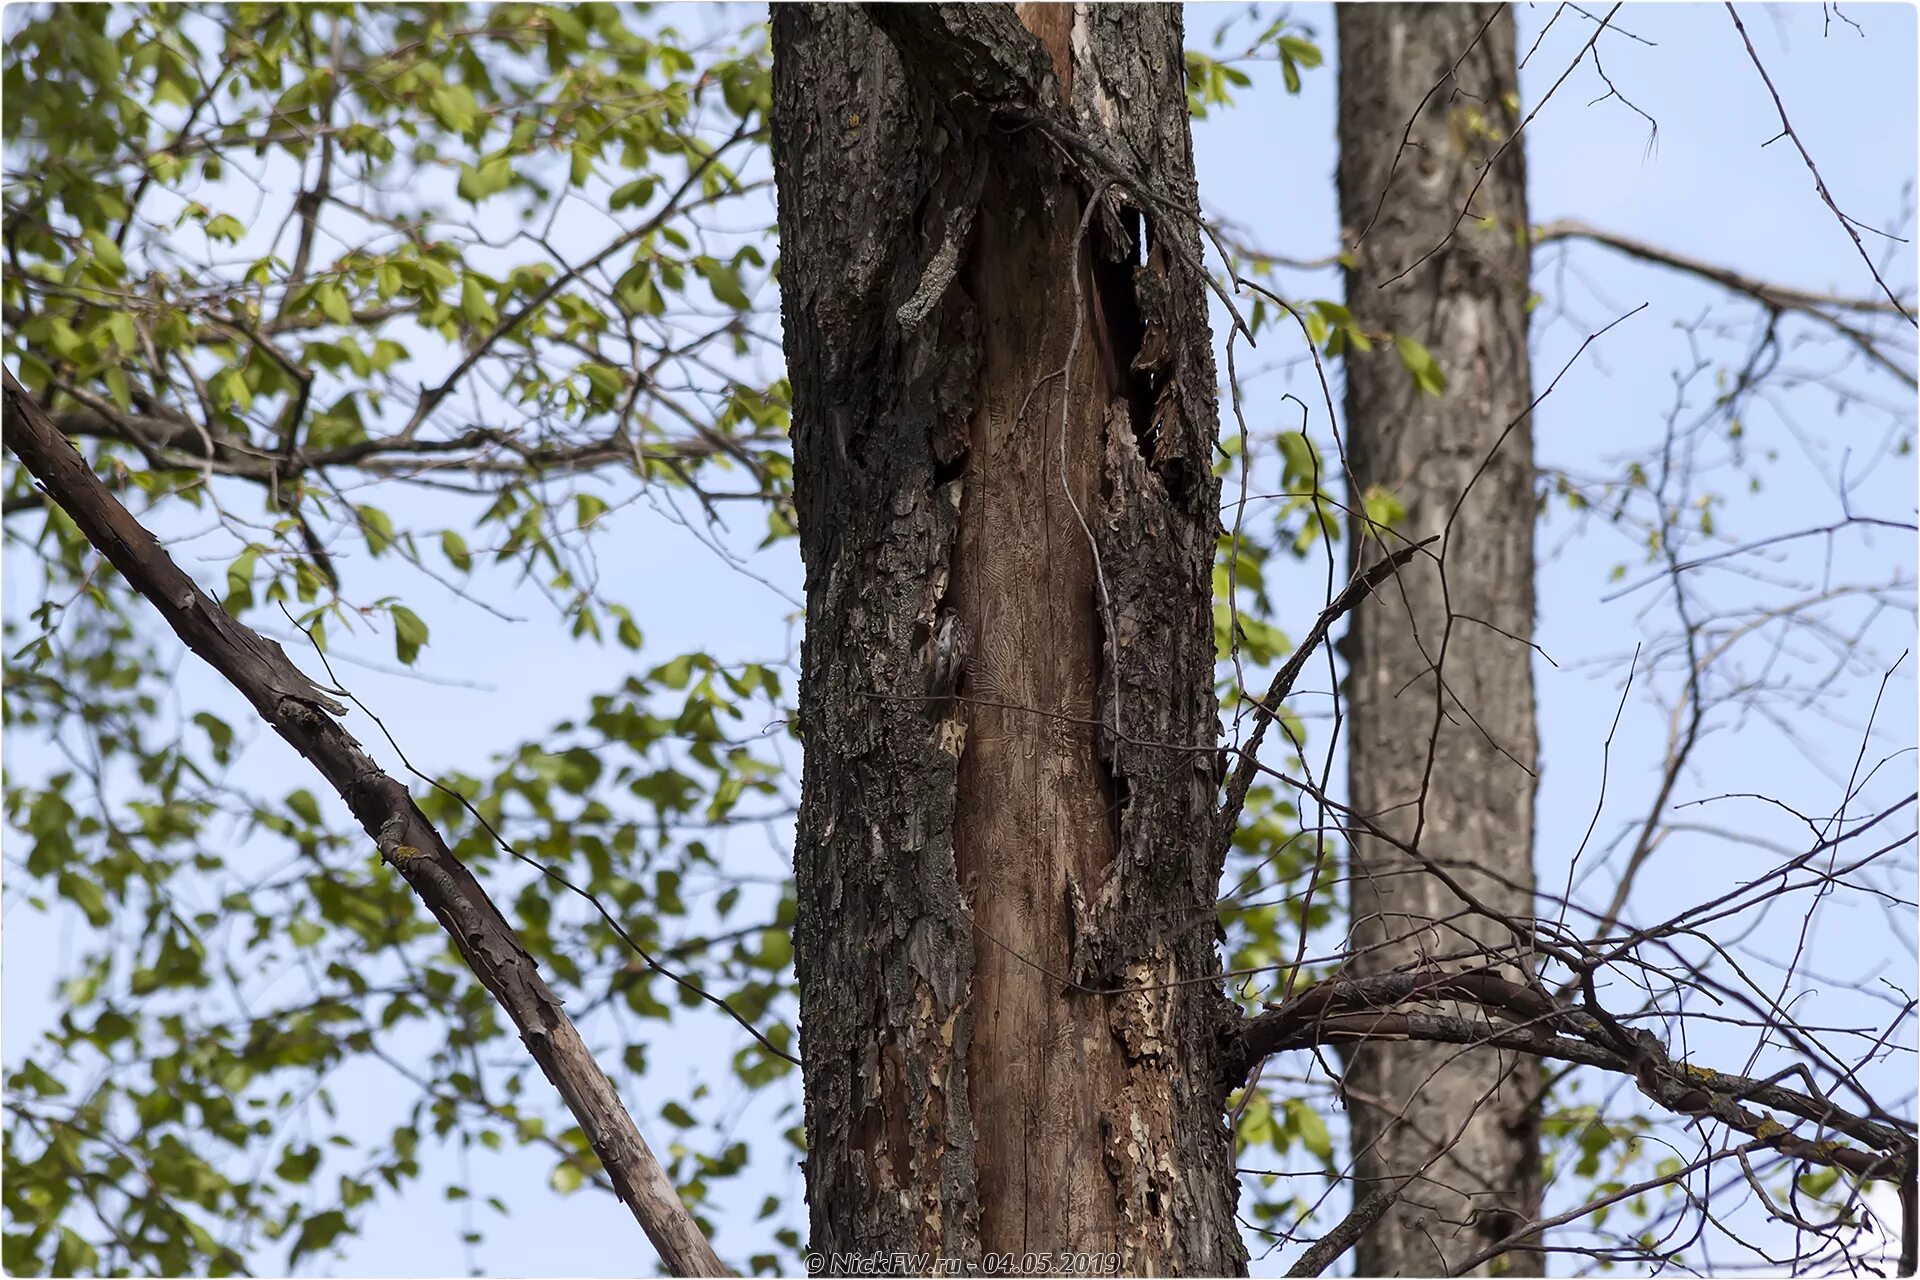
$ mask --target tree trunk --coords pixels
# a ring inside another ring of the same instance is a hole
[[[1519,122],[1513,14],[1480,6],[1380,4],[1338,7],[1340,190],[1344,243],[1357,246],[1347,280],[1348,306],[1361,329],[1414,339],[1430,351],[1448,382],[1439,397],[1420,390],[1390,341],[1346,357],[1346,413],[1352,484],[1391,490],[1407,511],[1397,533],[1415,539],[1447,530],[1443,572],[1418,557],[1355,612],[1349,636],[1350,784],[1356,811],[1448,868],[1492,912],[1531,917],[1536,744],[1532,676],[1534,482],[1528,344],[1529,252],[1522,152],[1517,141],[1486,166]],[[1403,1199],[1357,1249],[1360,1275],[1436,1275],[1538,1213],[1538,1065],[1514,1054],[1398,1041],[1354,1050],[1346,1077],[1359,1191],[1405,1181]],[[1471,911],[1436,877],[1387,842],[1362,836],[1353,842],[1352,937],[1360,976],[1423,963],[1455,970],[1502,961],[1523,964],[1507,927]],[[1357,568],[1404,543],[1378,531],[1349,541]],[[1504,1274],[1541,1274],[1541,1255],[1522,1251],[1499,1262]]]
[[[1118,1253],[1125,1272],[1220,1274],[1245,1270],[1217,1065],[1227,1018],[1214,939],[1212,556],[1218,529],[1215,388],[1200,262],[1178,9],[1167,7],[784,6],[774,9],[774,141],[800,534],[809,601],[800,700],[806,750],[798,834],[796,952],[806,1084],[811,1247],[818,1253]],[[952,636],[970,640],[957,686],[937,674]]]

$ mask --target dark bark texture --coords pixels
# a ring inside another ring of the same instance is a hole
[[[800,705],[806,749],[798,838],[796,947],[808,1111],[808,1190],[814,1251],[917,1250],[968,1259],[992,1252],[1118,1251],[1127,1272],[1224,1274],[1245,1270],[1217,1065],[1229,1012],[1216,979],[1211,751],[1217,731],[1209,600],[1218,493],[1209,465],[1217,428],[1177,8],[920,6],[776,6],[774,140],[800,531],[809,598]],[[935,638],[952,630],[971,639],[958,699],[932,698]]]
[[[1442,396],[1420,392],[1389,341],[1346,359],[1346,413],[1352,484],[1389,489],[1407,510],[1397,535],[1415,539],[1444,532],[1443,570],[1418,557],[1355,611],[1348,639],[1351,789],[1355,810],[1432,859],[1444,859],[1466,889],[1496,913],[1531,917],[1536,744],[1531,664],[1534,487],[1528,346],[1529,249],[1521,146],[1501,147],[1519,122],[1513,14],[1479,5],[1372,4],[1338,8],[1340,192],[1344,242],[1355,250],[1346,293],[1358,325],[1424,343],[1448,379]],[[1398,1041],[1353,1048],[1346,1079],[1359,1191],[1400,1189],[1400,1199],[1356,1251],[1360,1275],[1441,1275],[1538,1212],[1537,1063],[1517,1053]],[[1456,970],[1487,964],[1496,950],[1510,977],[1527,964],[1504,925],[1472,912],[1437,878],[1382,840],[1355,838],[1351,916],[1358,977],[1427,966]],[[1356,568],[1403,544],[1391,533],[1351,539]],[[1540,1254],[1521,1250],[1499,1261],[1504,1274],[1540,1274]]]

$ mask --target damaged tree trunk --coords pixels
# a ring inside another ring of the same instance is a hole
[[[1159,6],[791,6],[775,7],[773,124],[800,532],[809,599],[800,704],[806,754],[795,872],[812,1245],[815,1252],[1118,1253],[1124,1272],[1235,1274],[1247,1264],[1233,1215],[1237,1189],[1216,1064],[1229,1020],[1214,943],[1212,558],[1219,514],[1210,464],[1217,426],[1177,8]]]
[[[1423,343],[1448,381],[1438,397],[1418,388],[1390,343],[1346,358],[1346,415],[1352,484],[1391,490],[1407,511],[1396,533],[1351,539],[1355,569],[1412,540],[1443,533],[1444,579],[1430,558],[1415,558],[1354,614],[1349,637],[1350,789],[1357,812],[1446,865],[1484,905],[1520,920],[1531,917],[1536,746],[1532,679],[1534,478],[1528,340],[1529,248],[1522,153],[1518,142],[1500,149],[1519,122],[1514,21],[1507,7],[1382,4],[1338,7],[1340,188],[1344,243],[1354,248],[1346,295],[1356,324]],[[1538,1063],[1517,1054],[1399,1040],[1353,1049],[1347,1078],[1357,1190],[1402,1188],[1402,1199],[1357,1246],[1359,1275],[1437,1275],[1539,1214]],[[1440,880],[1382,840],[1355,838],[1351,926],[1357,977],[1413,966],[1452,972],[1494,964],[1510,976],[1527,963],[1500,922],[1471,914]],[[1501,1274],[1541,1274],[1542,1254],[1524,1250],[1497,1260]]]

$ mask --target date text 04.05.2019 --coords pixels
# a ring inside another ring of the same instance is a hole
[[[959,1277],[992,1276],[1105,1277],[1119,1274],[1120,1256],[1116,1253],[999,1252],[964,1258],[906,1251],[866,1253],[812,1252],[806,1256],[809,1277],[877,1277],[910,1276]]]

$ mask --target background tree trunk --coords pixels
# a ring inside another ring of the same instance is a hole
[[[1202,285],[1178,9],[1022,7],[1031,31],[1002,6],[776,6],[774,130],[786,350],[794,398],[795,483],[809,598],[800,705],[807,750],[798,834],[796,951],[808,1111],[808,1188],[814,1251],[911,1249],[972,1258],[984,1251],[1119,1251],[1127,1273],[1239,1273],[1247,1262],[1233,1216],[1237,1188],[1216,1065],[1228,1009],[1216,977],[1211,570],[1217,527],[1215,384]],[[972,643],[960,701],[929,698],[936,642],[953,618]],[[1113,155],[1154,183],[1152,202],[1109,180]]]
[[[1419,557],[1355,612],[1348,638],[1351,790],[1355,809],[1429,857],[1446,859],[1465,886],[1495,911],[1531,916],[1536,743],[1529,639],[1533,624],[1534,473],[1530,422],[1520,419],[1531,401],[1528,341],[1529,256],[1523,156],[1517,142],[1481,173],[1519,121],[1512,11],[1481,6],[1381,4],[1338,7],[1340,191],[1344,243],[1360,241],[1347,279],[1348,305],[1361,328],[1415,339],[1431,351],[1448,384],[1439,398],[1419,391],[1390,341],[1346,358],[1346,415],[1353,484],[1392,490],[1407,512],[1397,532],[1411,539],[1441,532],[1462,493],[1472,486],[1445,543],[1445,574]],[[1538,1064],[1511,1054],[1399,1041],[1355,1050],[1346,1078],[1359,1192],[1411,1176],[1399,1204],[1357,1247],[1361,1275],[1438,1274],[1538,1211]],[[1513,947],[1512,936],[1496,922],[1464,914],[1462,901],[1405,855],[1377,839],[1354,841],[1353,939],[1362,976],[1425,961],[1453,970],[1486,963],[1484,949]],[[1349,540],[1358,567],[1404,544],[1389,533]],[[1505,1274],[1541,1274],[1540,1254],[1520,1252],[1501,1261]]]

